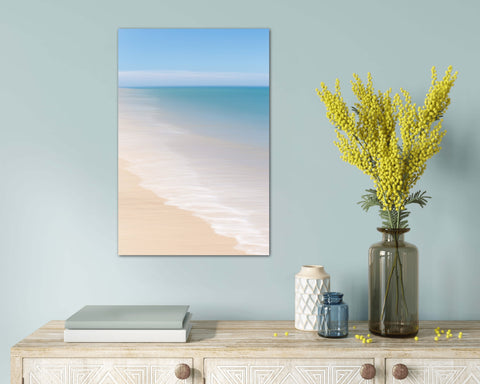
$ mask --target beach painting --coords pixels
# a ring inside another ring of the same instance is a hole
[[[118,30],[118,249],[120,255],[269,255],[269,29],[155,29],[123,28]]]

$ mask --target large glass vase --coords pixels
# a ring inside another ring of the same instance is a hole
[[[418,331],[418,251],[415,245],[405,242],[404,236],[409,229],[399,229],[377,228],[383,235],[382,241],[371,246],[369,250],[369,328],[371,332],[377,335],[389,337],[414,337]]]

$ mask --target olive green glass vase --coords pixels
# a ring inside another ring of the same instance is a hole
[[[369,250],[369,328],[371,332],[377,335],[389,337],[414,337],[418,331],[418,251],[415,245],[405,242],[404,237],[409,230],[405,228],[400,229],[378,228],[383,236],[382,241],[372,245]]]

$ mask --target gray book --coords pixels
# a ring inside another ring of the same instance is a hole
[[[100,306],[90,305],[83,308],[66,320],[65,329],[183,329],[184,323],[189,306],[185,305],[140,305],[128,306],[118,305]]]
[[[189,336],[192,328],[191,320],[191,313],[187,312],[184,324],[184,328],[180,329],[64,329],[64,342],[73,342],[80,343],[84,342],[93,343],[113,343],[118,342],[127,343],[131,342],[138,343],[155,342],[153,343],[178,342],[187,342]]]

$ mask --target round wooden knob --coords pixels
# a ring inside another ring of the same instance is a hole
[[[398,380],[402,380],[406,378],[408,375],[408,369],[406,365],[402,364],[398,363],[400,364],[395,364],[392,369],[392,374],[394,378]]]
[[[186,364],[178,364],[175,369],[175,375],[177,379],[184,380],[190,377],[191,371],[190,367]]]
[[[376,370],[374,366],[372,364],[366,363],[361,366],[360,373],[361,377],[366,380],[370,380],[374,378],[376,374]]]

